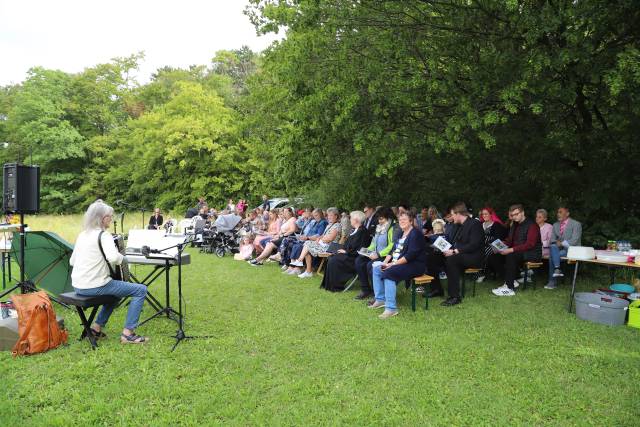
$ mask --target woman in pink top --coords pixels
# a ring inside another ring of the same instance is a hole
[[[538,209],[536,212],[536,222],[540,228],[541,239],[542,245],[542,253],[543,257],[549,257],[549,247],[551,243],[552,225],[546,222],[548,218],[548,212],[544,209]]]
[[[277,237],[280,232],[281,223],[278,217],[278,214],[276,210],[271,210],[268,215],[269,220],[266,235],[257,236],[254,242],[254,246],[256,250],[256,253],[261,253],[263,250],[265,245],[271,240]]]
[[[263,265],[263,261],[279,248],[285,237],[293,235],[297,231],[296,218],[292,208],[288,207],[283,210],[282,214],[285,222],[281,227],[278,235],[268,242],[260,255],[249,263],[254,266],[259,266]]]

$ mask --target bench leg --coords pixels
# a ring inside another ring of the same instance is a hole
[[[84,311],[81,307],[76,306],[77,310],[83,326],[83,333],[81,334],[80,341],[87,336],[91,344],[92,348],[94,351],[97,346],[96,338],[93,335],[90,330],[91,323],[86,317]],[[90,317],[92,321],[99,306],[94,306]]]
[[[461,293],[462,299],[464,299],[466,292],[466,275],[463,271],[461,283]]]
[[[425,291],[423,295],[424,295],[425,301],[425,310],[428,310],[429,298],[429,293],[427,290],[425,285]],[[431,286],[429,286],[429,291],[430,291],[431,290]]]
[[[412,298],[412,311],[415,312],[416,310],[416,285],[414,280],[411,280],[411,285],[410,283],[411,288]]]

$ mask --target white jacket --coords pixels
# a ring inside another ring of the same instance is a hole
[[[98,245],[98,237],[101,230],[96,229],[81,232],[77,238],[73,252],[70,259],[70,264],[74,267],[71,274],[72,284],[73,288],[86,289],[96,288],[106,285],[111,279],[109,270]],[[111,264],[120,265],[124,258],[118,251],[112,237],[111,233],[105,231],[101,237],[102,247],[106,257]]]

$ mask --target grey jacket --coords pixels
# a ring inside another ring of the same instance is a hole
[[[564,236],[560,236],[560,223],[559,221],[553,224],[553,228],[551,238],[551,243],[554,243],[559,240],[566,242],[563,246],[581,246],[581,240],[582,228],[581,223],[568,217],[568,221],[564,231]]]

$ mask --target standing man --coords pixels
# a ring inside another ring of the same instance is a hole
[[[453,306],[458,304],[462,301],[460,291],[460,278],[465,269],[474,267],[478,268],[482,262],[484,239],[484,232],[481,223],[470,218],[469,212],[464,202],[457,202],[450,210],[451,218],[457,226],[456,234],[452,241],[452,248],[443,252],[445,259],[445,267],[448,280],[448,299],[440,304],[443,306]]]
[[[514,288],[519,269],[525,261],[539,262],[542,258],[542,246],[539,227],[534,221],[526,217],[523,204],[514,204],[509,209],[509,216],[512,222],[507,239],[504,243],[509,247],[499,253],[505,257],[505,282],[502,286],[492,290],[493,294],[497,296],[515,296]]]
[[[163,217],[160,212],[160,209],[156,207],[154,210],[154,213],[149,220],[148,229],[152,230],[156,230],[160,229],[163,223]]]
[[[581,223],[571,218],[569,208],[565,206],[560,206],[557,211],[557,217],[558,221],[553,225],[549,249],[549,281],[544,289],[556,289],[557,285],[556,278],[565,276],[560,268],[561,262],[561,257],[567,256],[569,246],[581,246],[581,240],[582,228]]]
[[[266,194],[265,193],[262,197],[262,200],[263,202],[261,206],[264,212],[266,212],[270,211],[270,206],[268,198]]]

